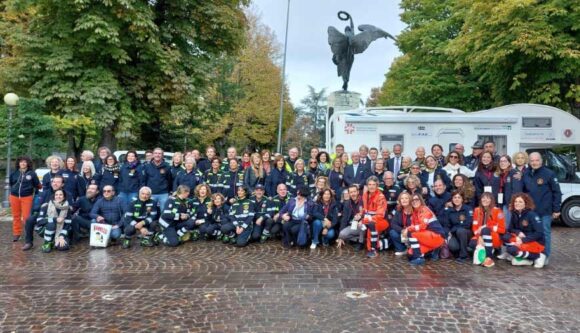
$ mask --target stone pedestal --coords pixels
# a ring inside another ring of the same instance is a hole
[[[359,109],[362,105],[360,101],[361,99],[361,94],[357,92],[353,92],[349,91],[340,90],[330,93],[327,100],[328,109],[333,108],[333,111],[351,110],[355,110]]]

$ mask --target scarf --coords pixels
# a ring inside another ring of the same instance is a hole
[[[57,224],[56,228],[55,235],[59,235],[64,225],[64,220],[67,217],[69,209],[69,205],[67,201],[61,203],[57,203],[51,200],[48,205],[47,213],[47,217],[55,219]],[[62,222],[58,222],[58,218],[62,218],[63,220]]]
[[[120,169],[118,162],[117,164],[116,164],[112,166],[107,165],[103,165],[103,169],[106,171],[113,173],[119,173]]]

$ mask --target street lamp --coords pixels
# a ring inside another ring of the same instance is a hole
[[[19,99],[18,95],[14,93],[7,93],[4,97],[4,101],[7,106],[9,116],[8,121],[7,144],[7,162],[5,184],[5,196],[3,204],[4,209],[9,207],[10,187],[10,180],[11,154],[11,137],[13,109],[18,105]]]
[[[282,137],[283,115],[284,103],[285,81],[286,62],[286,58],[288,38],[289,13],[290,9],[290,0],[288,0],[287,5],[286,26],[285,35],[284,50],[283,61],[282,76],[280,94],[280,101],[279,122],[278,127],[277,150],[278,153],[282,153],[282,145],[281,141]]]

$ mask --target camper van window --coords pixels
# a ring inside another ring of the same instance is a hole
[[[523,117],[522,120],[522,127],[527,128],[551,128],[552,126],[552,119],[549,117]]]

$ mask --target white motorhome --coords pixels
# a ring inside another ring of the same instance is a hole
[[[566,225],[580,227],[580,181],[569,159],[553,152],[551,148],[569,145],[580,145],[580,120],[567,112],[551,106],[531,104],[515,104],[474,112],[465,112],[457,109],[430,107],[406,106],[394,106],[339,110],[330,107],[327,114],[326,147],[327,151],[333,151],[337,144],[343,144],[347,152],[356,151],[362,143],[372,147],[391,149],[396,142],[402,144],[407,154],[414,155],[415,147],[424,146],[428,152],[435,142],[443,146],[445,154],[453,149],[456,143],[465,144],[467,155],[470,151],[470,146],[477,140],[491,140],[495,142],[498,154],[512,154],[518,151],[538,151],[543,154],[545,164],[557,173],[562,189],[562,219]]]

